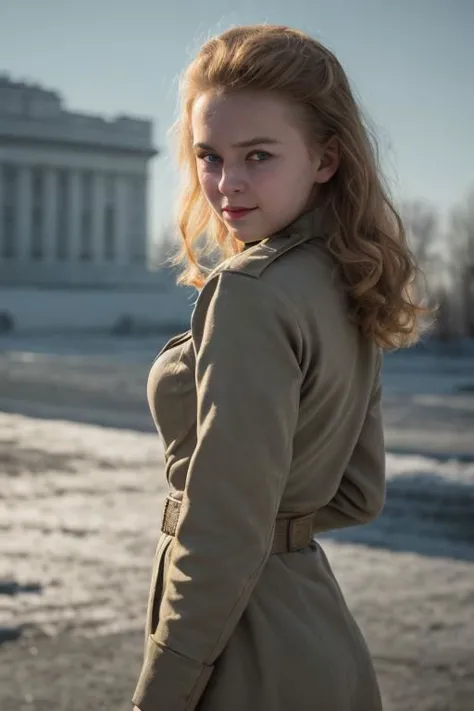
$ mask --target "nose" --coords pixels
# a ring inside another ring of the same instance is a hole
[[[245,180],[240,170],[235,167],[230,167],[228,168],[223,168],[220,180],[219,179],[218,187],[221,194],[225,196],[237,193],[242,193],[245,189]]]

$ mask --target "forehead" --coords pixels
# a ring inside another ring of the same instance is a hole
[[[257,92],[213,93],[209,92],[199,96],[194,103],[191,116],[191,124],[194,142],[201,142],[217,144],[237,143],[252,139],[257,136],[265,136],[283,142],[290,141],[302,136],[297,126],[296,113],[284,99],[269,93]]]

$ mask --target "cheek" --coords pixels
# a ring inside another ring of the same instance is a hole
[[[198,176],[200,185],[202,190],[208,199],[212,199],[218,192],[218,188],[219,178],[216,174],[208,171],[203,170],[198,172]]]
[[[278,164],[269,164],[260,166],[249,174],[249,183],[255,191],[263,194],[264,193],[272,192],[279,189],[279,185],[286,180],[285,173]]]
[[[279,190],[289,197],[293,195],[296,196],[307,190],[310,185],[314,182],[309,166],[305,161],[288,161],[286,167],[279,175]]]
[[[258,171],[253,176],[252,183],[253,187],[261,193],[269,194],[274,196],[283,194],[284,196],[295,187],[299,180],[299,175],[294,173],[286,166],[282,164],[274,166],[269,165]]]

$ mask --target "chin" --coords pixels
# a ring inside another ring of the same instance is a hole
[[[265,231],[261,225],[243,224],[235,224],[226,223],[226,227],[233,236],[240,241],[245,242],[249,242],[256,241],[269,235],[265,234]]]

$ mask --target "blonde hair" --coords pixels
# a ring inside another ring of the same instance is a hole
[[[348,291],[351,315],[363,333],[385,350],[406,346],[416,341],[419,333],[419,318],[428,311],[414,300],[412,287],[418,270],[408,246],[401,218],[390,200],[379,169],[376,143],[367,131],[344,70],[334,55],[319,42],[300,31],[282,26],[254,25],[233,28],[207,42],[187,69],[181,83],[181,115],[176,125],[178,141],[178,158],[185,177],[179,203],[178,221],[182,239],[181,251],[174,261],[182,267],[177,283],[202,287],[206,279],[206,268],[199,262],[218,251],[221,260],[242,250],[243,244],[233,237],[213,212],[201,191],[192,144],[191,114],[194,100],[205,91],[257,90],[274,92],[302,109],[305,127],[311,141],[321,143],[335,135],[339,143],[340,163],[337,172],[327,184],[320,186],[318,200],[333,227],[327,239],[328,248],[336,259],[343,287]]]

